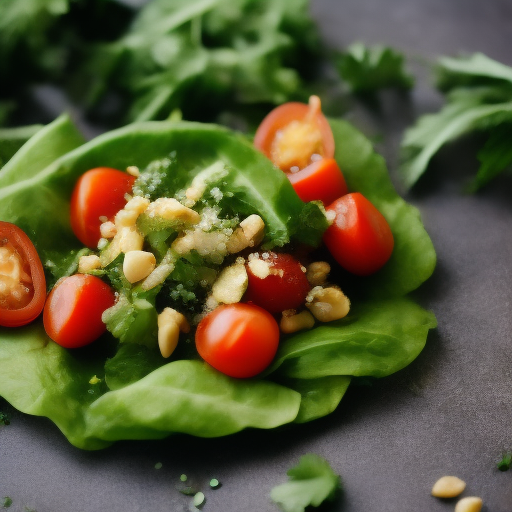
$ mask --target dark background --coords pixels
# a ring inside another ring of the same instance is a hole
[[[21,415],[0,399],[0,409],[11,414],[11,425],[0,429],[0,497],[9,496],[14,500],[9,511],[72,512],[179,512],[189,510],[191,498],[178,492],[182,472],[207,495],[203,512],[275,512],[279,509],[268,498],[271,487],[286,480],[286,472],[304,453],[313,452],[325,457],[343,480],[345,492],[335,503],[321,509],[325,512],[438,512],[454,510],[455,500],[441,501],[430,496],[431,485],[444,474],[454,474],[468,482],[464,495],[482,496],[485,512],[512,512],[512,470],[503,474],[495,467],[504,450],[512,450],[512,322],[511,317],[512,219],[512,178],[503,176],[477,195],[465,195],[462,186],[476,171],[474,140],[469,139],[444,150],[435,158],[427,176],[406,198],[418,207],[438,253],[438,265],[432,278],[414,296],[421,304],[435,312],[440,326],[430,334],[425,350],[410,367],[369,387],[351,388],[334,414],[309,424],[267,432],[252,431],[211,441],[182,436],[151,442],[120,442],[101,452],[84,452],[72,447],[49,420]],[[381,148],[392,170],[396,167],[398,145],[403,129],[420,113],[438,108],[441,100],[431,87],[425,63],[443,55],[480,51],[511,66],[512,0],[312,0],[312,11],[328,44],[340,49],[357,40],[370,44],[383,43],[406,53],[419,80],[410,98],[384,96],[380,113],[357,108],[349,117],[368,133],[382,136]],[[214,477],[222,482],[220,489],[210,490],[207,482]]]

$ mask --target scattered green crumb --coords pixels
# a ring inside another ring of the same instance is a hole
[[[154,467],[156,468],[154,469],[158,469],[157,470],[162,468],[163,466],[164,465],[160,462],[159,462],[157,463],[156,463]]]
[[[509,470],[511,468],[512,464],[512,452],[506,452],[503,456],[501,460],[497,463],[497,467],[500,471],[504,472]]]
[[[6,413],[0,412],[0,425],[8,425],[10,424],[10,420],[8,415]]]
[[[195,507],[200,507],[204,504],[205,500],[205,496],[203,492],[200,491],[195,494],[193,499],[193,503]]]
[[[190,486],[186,486],[179,489],[179,492],[185,495],[191,496],[196,494],[197,492],[197,490]]]
[[[220,483],[218,479],[214,478],[212,478],[209,484],[212,489],[218,488],[220,485]]]
[[[94,385],[99,383],[100,381],[101,383],[101,379],[99,379],[95,374],[89,381],[89,384]]]
[[[186,482],[187,480],[187,475],[183,474],[180,477],[180,481],[182,482]]]
[[[11,498],[7,496],[3,498],[2,505],[3,508],[9,508],[12,504],[13,502]]]

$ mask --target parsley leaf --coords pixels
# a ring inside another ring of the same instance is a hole
[[[478,155],[481,166],[475,179],[469,189],[475,191],[487,183],[512,163],[512,153],[504,140],[508,136],[510,141],[512,121],[512,69],[481,54],[475,54],[469,57],[457,59],[444,57],[439,59],[437,69],[437,86],[446,96],[446,104],[436,113],[424,115],[417,120],[416,124],[407,130],[402,141],[402,162],[400,171],[405,185],[411,188],[425,171],[431,159],[443,145],[465,135],[477,131],[488,135],[488,141]]]
[[[326,500],[332,500],[341,488],[341,481],[339,476],[335,474],[329,465],[326,460],[314,454],[307,454],[302,457],[297,465],[288,471],[289,481],[273,488],[270,495],[272,500],[279,505],[284,512],[303,512],[307,507],[311,505],[316,507]]]
[[[357,42],[349,46],[346,52],[341,55],[338,67],[340,75],[348,84],[353,93],[372,93],[380,89],[394,87],[404,89],[410,89],[414,83],[414,78],[404,71],[404,56],[391,48],[378,45],[368,47],[361,43]]]
[[[220,110],[235,106],[260,103],[278,104],[301,95],[303,63],[315,61],[310,57],[317,52],[318,38],[316,29],[308,13],[308,0],[178,0],[171,2],[164,0],[153,0],[143,7],[124,36],[112,43],[98,46],[92,53],[84,66],[79,80],[89,105],[93,106],[112,89],[129,99],[129,120],[164,119],[176,108],[181,108],[185,119],[213,120]]]

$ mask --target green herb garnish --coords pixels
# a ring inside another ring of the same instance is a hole
[[[391,88],[410,89],[414,83],[413,77],[405,72],[404,65],[404,56],[391,48],[377,45],[368,47],[358,42],[349,46],[341,56],[338,65],[340,75],[354,93],[372,93],[380,89]]]
[[[404,184],[411,188],[425,171],[431,159],[443,145],[471,133],[481,133],[487,137],[487,141],[477,155],[480,165],[477,175],[470,185],[469,190],[474,191],[482,187],[512,164],[512,151],[510,143],[512,135],[512,68],[491,59],[480,53],[464,58],[440,58],[437,67],[437,88],[446,95],[446,103],[439,112],[425,115],[419,118],[415,125],[406,131],[402,144],[403,160],[401,171]]]
[[[289,481],[273,488],[270,495],[272,500],[279,505],[284,512],[303,512],[309,505],[317,507],[326,500],[333,500],[338,492],[341,490],[341,479],[332,469],[326,460],[314,454],[307,454],[300,458],[298,465],[288,470],[287,474],[290,478]]]
[[[503,456],[501,460],[497,463],[497,467],[500,471],[504,472],[509,470],[511,468],[512,464],[512,452],[506,452]]]
[[[10,420],[9,416],[6,413],[0,412],[0,425],[8,425],[10,424]]]

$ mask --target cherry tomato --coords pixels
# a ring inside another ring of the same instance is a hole
[[[115,304],[115,297],[111,288],[98,277],[85,274],[76,274],[59,280],[48,296],[43,313],[43,321],[46,332],[50,338],[60,345],[66,348],[78,348],[91,343],[107,330],[102,320],[102,313],[108,308]]]
[[[255,376],[264,370],[272,361],[278,348],[279,338],[279,326],[271,314],[258,306],[242,303],[236,303],[218,307],[201,321],[198,326],[195,337],[196,347],[201,357],[209,364],[221,372],[229,376],[239,378],[247,378]]]
[[[130,193],[136,177],[115,169],[104,167],[92,169],[84,173],[78,180],[72,193],[70,209],[71,221],[71,226],[78,239],[87,247],[96,248],[98,242],[101,237],[100,233],[101,217],[112,219],[117,212],[124,207],[126,203],[125,194]]]
[[[267,252],[261,254],[259,259],[250,261],[246,266],[248,277],[248,285],[244,300],[255,304],[272,313],[279,313],[285,310],[299,308],[304,302],[307,295],[310,290],[310,286],[302,266],[295,258],[288,254]]]
[[[394,239],[389,225],[384,217],[371,202],[359,193],[350,193],[334,201],[326,210],[334,212],[336,216],[334,222],[325,232],[323,239],[328,249],[340,265],[351,273],[362,276],[370,275],[380,269],[389,259],[393,251]]]
[[[331,158],[324,158],[309,165],[305,168],[294,173],[287,174],[288,177],[299,197],[305,202],[316,200],[322,201],[325,205],[329,205],[336,199],[344,195],[348,192],[347,186],[343,175],[336,161]]]
[[[275,165],[284,171],[289,172],[294,168],[303,169],[311,163],[313,155],[318,155],[324,158],[332,158],[334,154],[334,138],[329,123],[320,111],[320,101],[318,97],[312,95],[309,105],[303,103],[293,102],[286,103],[272,110],[263,120],[256,132],[254,140],[254,146],[273,161]]]
[[[7,222],[0,221],[0,326],[9,327],[17,327],[27,324],[35,319],[43,311],[46,295],[46,284],[43,266],[35,248],[28,236],[19,228],[15,225]]]

